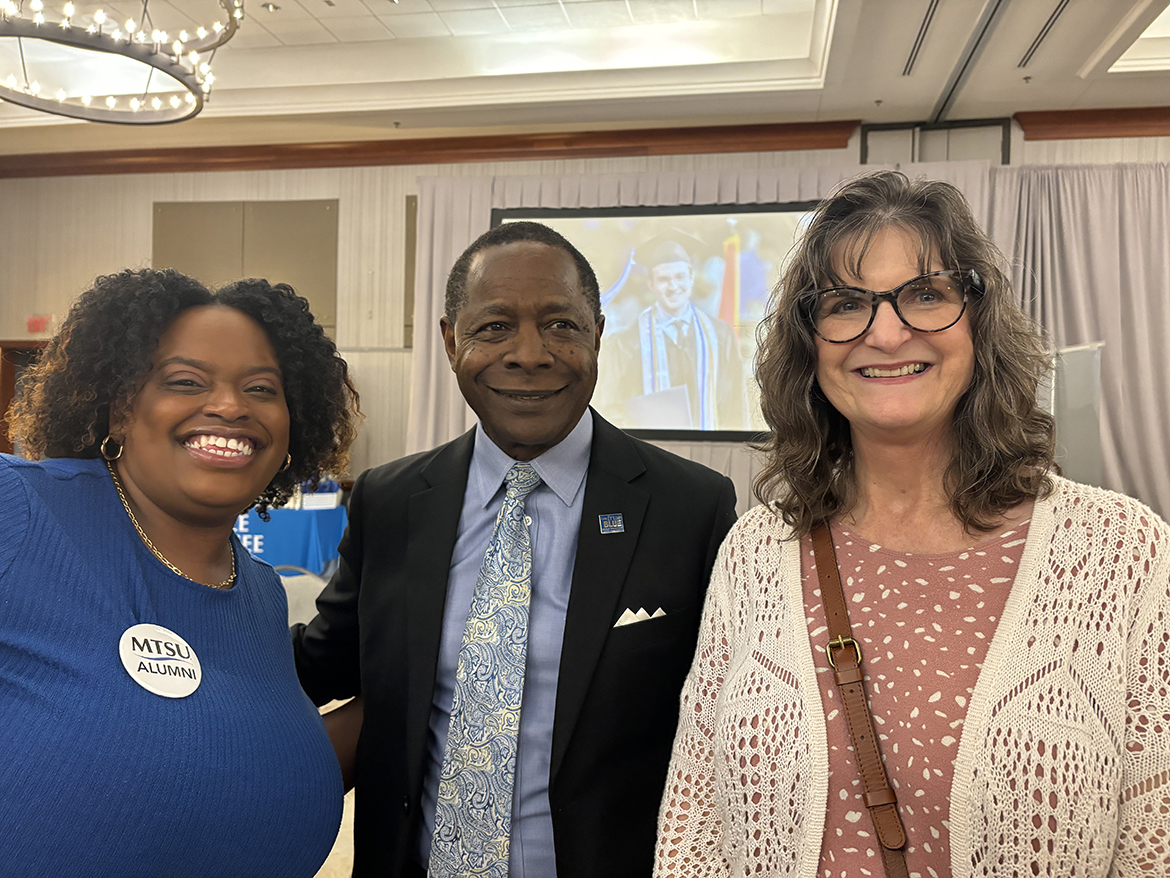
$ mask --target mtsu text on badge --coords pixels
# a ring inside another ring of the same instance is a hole
[[[196,691],[201,681],[202,673],[199,659],[190,645],[180,636],[162,626],[151,624],[136,624],[125,630],[119,641],[119,653],[123,666],[132,679],[149,692],[166,698],[184,698]]]

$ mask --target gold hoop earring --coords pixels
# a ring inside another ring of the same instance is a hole
[[[278,473],[282,473],[288,470],[291,465],[291,454],[286,454],[286,460],[284,464],[278,472]]]
[[[121,457],[124,449],[124,445],[120,445],[115,441],[117,448],[116,454],[111,454],[108,447],[113,437],[111,435],[107,435],[100,445],[99,450],[103,458],[108,461],[116,461]]]

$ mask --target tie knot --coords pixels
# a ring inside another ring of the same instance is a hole
[[[541,477],[529,463],[517,463],[507,473],[505,479],[508,494],[523,499],[541,483]]]

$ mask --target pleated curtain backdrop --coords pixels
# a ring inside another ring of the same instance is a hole
[[[992,169],[990,234],[1011,262],[1013,284],[1024,308],[1048,331],[1055,348],[1104,340],[1101,363],[1103,486],[1138,498],[1166,517],[1170,512],[1170,457],[1166,452],[1170,426],[1170,164],[1117,164],[1055,167],[1005,167]]]
[[[419,178],[413,353],[410,405],[406,439],[407,454],[429,449],[460,435],[475,423],[475,418],[460,394],[446,356],[439,329],[439,321],[444,311],[446,278],[453,264],[470,243],[490,227],[492,182],[490,177]]]

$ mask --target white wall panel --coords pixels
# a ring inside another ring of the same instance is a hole
[[[355,474],[367,468],[402,456],[405,448],[407,415],[409,404],[411,366],[411,351],[394,351],[347,349],[343,347],[340,352],[348,362],[355,385],[361,397],[361,405],[365,416],[352,452],[351,470]]]

